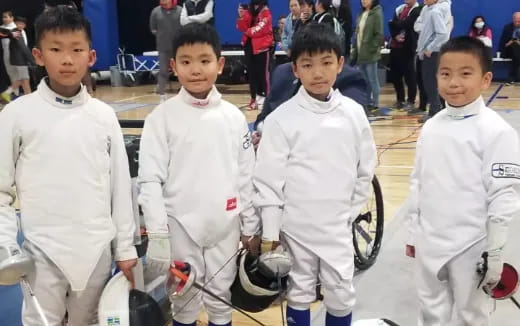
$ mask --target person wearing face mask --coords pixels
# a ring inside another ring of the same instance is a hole
[[[493,45],[492,44],[492,32],[491,28],[487,25],[483,16],[475,16],[472,21],[469,32],[469,36],[481,40],[487,47],[491,49]]]
[[[181,8],[177,4],[177,0],[160,0],[160,4],[152,10],[150,17],[150,28],[151,32],[156,38],[156,44],[159,55],[159,69],[157,93],[159,94],[161,103],[166,100],[166,86],[169,79],[169,67],[170,59],[172,56],[172,47],[173,39],[180,26],[180,22]]]

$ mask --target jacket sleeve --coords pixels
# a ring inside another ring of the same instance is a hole
[[[255,155],[251,140],[251,134],[248,127],[247,122],[243,116],[239,136],[239,154],[238,158],[239,176],[238,181],[241,212],[240,213],[242,230],[242,234],[248,236],[259,234],[261,226],[260,223],[260,219],[257,215],[253,205],[254,188],[252,179],[255,165]]]
[[[359,148],[359,160],[357,166],[357,177],[353,193],[351,199],[351,220],[354,220],[359,214],[362,208],[366,203],[369,195],[370,185],[374,176],[374,173],[377,162],[377,153],[370,125],[362,109],[360,108],[361,115],[360,113],[359,123],[362,127]]]
[[[252,18],[250,13],[248,12],[250,11],[244,11],[244,12],[243,16],[238,18],[237,21],[237,29],[241,32],[246,33],[246,32],[249,28],[251,25]]]
[[[264,37],[262,36],[268,35],[272,33],[272,19],[271,14],[269,10],[266,10],[259,14],[260,17],[257,23],[251,27],[247,29],[245,33],[248,37],[253,38]]]
[[[419,33],[423,30],[424,26],[424,17],[425,9],[426,8],[422,7],[421,11],[417,19],[414,24],[414,31],[418,33]]]
[[[284,26],[282,34],[282,47],[285,51],[286,50],[290,49],[292,39],[292,33],[291,28],[292,30],[292,25],[286,22],[284,25]],[[287,20],[291,19],[291,15],[286,16],[288,17]]]
[[[158,27],[157,24],[157,17],[156,19],[157,14],[157,10],[155,9],[151,11],[150,17],[149,26],[151,33],[155,35],[157,32]]]
[[[373,48],[377,48],[377,51],[379,51],[381,46],[382,45],[384,41],[383,20],[382,10],[380,8],[374,16],[374,20],[372,21],[373,27],[373,32],[374,30],[372,37],[373,42],[372,46]],[[369,23],[368,21],[367,24]]]
[[[188,16],[187,11],[185,5],[183,6],[181,14],[181,25],[186,25],[186,24],[195,22],[198,23],[205,23],[210,20],[213,16],[213,0],[209,0],[205,7],[204,12],[200,14]]]
[[[499,51],[503,53],[504,55],[507,51],[508,52],[506,48],[506,43],[511,39],[512,33],[511,29],[510,24],[508,24],[504,26],[503,31],[501,35],[499,47]]]
[[[407,244],[411,245],[415,245],[415,239],[418,227],[419,209],[420,176],[422,168],[422,134],[418,139],[416,146],[416,152],[414,165],[413,170],[410,177],[409,185],[409,189],[410,193],[408,199],[408,210],[405,219],[405,223],[408,227],[409,237]]]
[[[146,228],[149,233],[166,233],[169,231],[168,226],[168,220],[163,195],[163,186],[167,180],[170,152],[167,140],[166,130],[159,112],[153,111],[146,119],[142,134],[140,143],[139,162],[138,183],[140,191],[138,201],[142,208],[145,220]]]
[[[441,14],[441,13],[435,11],[431,13],[431,17],[434,31],[434,37],[426,47],[426,51],[431,51],[435,49],[440,49],[443,43],[445,43],[449,38],[449,28],[446,24]]]
[[[112,242],[112,246],[114,250],[114,257],[115,261],[122,261],[137,258],[137,254],[134,245],[134,237],[136,233],[136,227],[133,210],[131,187],[128,160],[121,129],[114,113],[111,124],[110,162],[111,198],[112,216],[112,220],[116,230],[116,236]]]
[[[518,136],[515,130],[508,128],[493,137],[487,145],[483,157],[483,172],[482,170],[484,184],[487,191],[488,214],[487,229],[488,233],[487,246],[487,250],[494,250],[501,249],[506,242],[508,229],[511,220],[520,213],[520,199],[519,195],[520,185],[520,147]]]
[[[9,244],[16,243],[18,230],[18,222],[15,210],[13,206],[16,197],[14,188],[15,184],[15,175],[16,165],[19,155],[21,144],[21,138],[16,123],[16,108],[8,104],[0,114],[0,206],[0,244]]]
[[[290,151],[289,145],[281,127],[275,120],[269,118],[265,120],[262,139],[258,148],[257,157],[253,181],[257,192],[255,199],[255,206],[261,211],[262,229],[262,238],[267,240],[278,241],[281,228],[281,222],[283,207],[285,200],[284,190],[287,164]]]

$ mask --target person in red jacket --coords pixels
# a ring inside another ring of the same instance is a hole
[[[238,30],[244,33],[242,39],[242,43],[248,64],[248,71],[251,99],[248,109],[262,109],[265,98],[269,92],[269,83],[270,49],[273,45],[273,37],[272,16],[268,6],[267,0],[251,0],[249,6],[239,4],[237,26]]]

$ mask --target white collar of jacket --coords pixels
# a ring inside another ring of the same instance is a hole
[[[182,86],[180,91],[178,95],[182,101],[192,107],[202,109],[206,109],[218,106],[220,105],[222,96],[218,91],[214,85],[205,99],[198,99],[194,97]]]
[[[403,4],[399,6],[398,6],[395,11],[396,15],[397,16],[401,15],[400,14],[404,9],[407,5],[408,4]],[[408,13],[408,17],[414,9],[418,7],[419,7],[419,3],[417,1],[413,7],[412,5],[412,7]]]
[[[17,28],[16,24],[13,22],[9,24],[4,24],[0,26],[2,28],[10,29]]]
[[[302,85],[298,92],[298,104],[303,108],[313,112],[322,114],[330,112],[334,110],[337,106],[341,104],[341,95],[339,91],[331,89],[327,101],[320,101],[311,96],[305,89]]]
[[[47,83],[48,77],[43,79],[42,79],[40,83],[37,88],[40,95],[50,104],[55,107],[61,108],[68,109],[83,105],[89,100],[90,96],[87,91],[85,86],[81,85],[80,91],[72,97],[64,97],[58,94],[51,89]]]
[[[481,110],[485,105],[483,98],[480,95],[476,100],[469,104],[463,107],[456,108],[451,106],[447,103],[446,111],[447,109],[447,115],[452,119],[456,120],[460,120],[468,118],[475,115],[479,114]]]

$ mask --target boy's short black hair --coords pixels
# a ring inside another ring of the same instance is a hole
[[[16,16],[14,20],[16,22],[20,22],[26,24],[27,24],[27,19],[24,17],[20,16]]]
[[[80,13],[75,9],[65,6],[57,6],[59,7],[50,8],[38,16],[35,22],[36,46],[40,46],[41,41],[45,33],[50,31],[55,32],[82,31],[84,32],[87,38],[89,45],[91,44],[91,27],[89,21]]]
[[[3,14],[2,15],[6,14],[7,15],[11,17],[13,17],[14,16],[12,11],[5,11],[1,13]]]
[[[485,46],[483,42],[478,39],[467,36],[463,36],[459,37],[453,38],[446,43],[441,47],[439,58],[445,54],[454,52],[471,54],[477,58],[480,64],[483,73],[492,72],[492,57],[491,50]]]
[[[217,58],[220,58],[221,54],[221,47],[220,38],[215,28],[209,24],[201,23],[189,23],[189,24],[182,26],[178,31],[173,41],[173,58],[176,59],[176,54],[178,50],[181,46],[187,45],[200,44],[207,44],[212,47]]]
[[[305,53],[313,54],[331,51],[335,53],[338,59],[342,56],[341,41],[332,28],[327,24],[320,24],[316,22],[312,22],[297,31],[293,38],[291,48],[291,59],[293,63],[296,63],[298,57]]]

